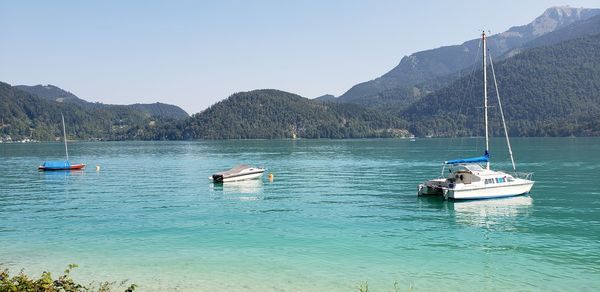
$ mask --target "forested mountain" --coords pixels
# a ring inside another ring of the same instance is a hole
[[[151,123],[155,125],[164,122],[157,118],[149,119],[146,114],[132,108],[121,106],[105,105],[101,107],[87,107],[78,103],[62,102],[57,102],[39,97],[33,94],[20,90],[0,81],[0,137],[16,140],[27,138],[38,140],[53,140],[62,135],[61,120],[61,113],[64,114],[69,139],[78,139],[99,138],[111,140],[119,140],[130,139],[128,132],[134,126],[138,127],[145,124]]]
[[[158,117],[170,119],[184,119],[190,117],[184,110],[179,107],[175,105],[167,104],[157,102],[155,103],[147,104],[143,104],[139,103],[128,105],[126,106],[138,110],[145,113],[150,116],[154,117]]]
[[[190,116],[178,106],[161,103],[122,105],[115,105],[99,103],[92,103],[78,97],[70,92],[53,85],[37,85],[33,86],[19,85],[14,88],[39,96],[38,97],[57,102],[74,103],[90,109],[101,109],[99,108],[111,109],[124,108],[119,110],[123,111],[127,108],[139,111],[149,117],[153,117],[169,119],[184,119]]]
[[[433,90],[439,89],[458,76],[460,71],[470,67],[477,59],[479,39],[474,39],[459,45],[449,46],[418,52],[403,58],[398,65],[389,72],[376,79],[358,84],[354,86],[336,100],[342,102],[351,102],[365,105],[386,106],[390,100],[396,100],[402,104],[408,104]],[[535,39],[576,22],[588,19],[600,13],[600,9],[592,9],[561,7],[554,7],[548,9],[531,23],[523,26],[512,27],[506,32],[490,36],[488,44],[491,51],[500,56],[511,50],[518,48]]]
[[[104,105],[100,107],[88,107],[73,103],[51,101],[20,90],[5,83],[0,83],[0,136],[10,136],[14,140],[29,138],[39,140],[53,140],[61,135],[60,114],[64,113],[69,139],[80,139],[97,138],[109,140],[169,140],[196,139],[299,138],[350,138],[373,137],[400,137],[409,135],[406,122],[396,117],[352,104],[326,103],[309,99],[293,94],[276,90],[258,90],[238,93],[187,119],[180,120],[155,118],[150,119],[141,111],[128,107]]]
[[[495,68],[503,106],[511,135],[516,136],[539,136],[600,135],[600,34],[563,42],[550,46],[531,49],[496,64]],[[462,136],[481,135],[483,130],[482,103],[483,103],[482,74],[480,69],[471,76],[461,78],[445,88],[428,95],[410,106],[401,114],[411,122],[410,130],[417,135],[450,136],[457,134]],[[491,109],[490,124],[498,126],[491,128],[494,135],[502,135],[497,107]],[[495,103],[495,93],[492,81],[488,81],[488,87],[491,105]]]
[[[253,90],[255,91],[237,93],[227,99],[212,106],[206,110],[193,116],[186,124],[183,136],[189,138],[225,139],[264,138],[269,139],[276,138],[350,138],[373,137],[395,137],[408,135],[405,122],[397,118],[356,105],[348,104],[328,103],[312,100],[293,94],[276,90]]]
[[[82,105],[86,105],[88,102],[67,91],[60,88],[56,86],[48,84],[49,85],[37,85],[33,86],[21,85],[13,86],[18,89],[38,96],[39,97],[58,102],[69,102],[78,104]]]
[[[328,94],[326,94],[315,98],[315,100],[324,101],[335,101],[336,97],[334,95]]]

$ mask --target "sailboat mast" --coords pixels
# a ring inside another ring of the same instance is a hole
[[[484,115],[485,133],[486,153],[490,152],[489,151],[489,145],[488,122],[488,109],[487,86],[487,76],[486,51],[486,35],[484,30],[482,36],[483,59],[483,82],[484,88],[483,86],[484,96]],[[490,169],[489,159],[486,163],[486,169]]]
[[[64,138],[64,142],[66,155],[66,159],[68,162],[69,158],[67,144],[66,128],[65,127],[64,115],[61,112],[62,122]]]

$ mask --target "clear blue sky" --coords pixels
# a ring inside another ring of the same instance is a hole
[[[41,1],[16,1],[0,0],[0,26],[2,33],[0,45],[0,80],[14,85],[54,84],[89,101],[121,104],[157,101],[179,105],[190,113],[198,112],[233,93],[261,88],[278,88],[312,98],[327,93],[339,95],[357,83],[378,77],[397,65],[402,57],[420,50],[455,44],[477,37],[482,28],[498,34],[512,26],[527,24],[550,6],[568,5],[575,7],[599,7],[599,1],[513,1],[342,1]]]

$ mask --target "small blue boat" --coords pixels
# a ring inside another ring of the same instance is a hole
[[[43,171],[71,170],[80,170],[84,168],[85,164],[81,163],[77,164],[71,164],[69,160],[68,150],[67,145],[66,131],[65,126],[64,117],[61,112],[63,128],[64,140],[66,156],[66,161],[45,161],[42,165],[38,166],[38,170]]]

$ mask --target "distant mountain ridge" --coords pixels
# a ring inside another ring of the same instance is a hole
[[[528,49],[556,44],[565,41],[581,37],[594,35],[600,33],[600,14],[583,20],[575,22],[541,36],[523,45],[505,53],[505,57],[509,57]]]
[[[547,46],[530,49],[495,64],[495,69],[503,106],[511,136],[593,136],[600,135],[600,33],[574,39]],[[421,136],[479,136],[483,127],[481,107],[483,103],[482,69],[478,69],[472,76],[463,77],[453,82],[449,86],[429,94],[411,105],[400,114],[410,122],[411,132]],[[492,134],[498,136],[502,135],[493,84],[488,79],[488,94],[491,107],[490,120]]]
[[[14,86],[15,88],[38,96],[45,99],[57,102],[74,103],[86,107],[96,108],[108,106],[110,107],[121,106],[131,108],[140,111],[149,116],[177,119],[184,119],[190,116],[184,110],[177,106],[163,103],[143,104],[139,103],[130,105],[114,105],[98,103],[92,103],[78,97],[70,92],[50,84],[48,85],[37,85],[33,86],[21,85]]]
[[[481,66],[481,52],[479,49],[476,64],[475,64],[466,69],[414,85],[408,86],[401,86],[381,92],[376,95],[357,99],[350,102],[364,105],[371,108],[397,114],[401,112],[413,103],[430,93],[450,85],[452,81],[459,79],[463,76],[470,75]],[[493,51],[489,51],[496,61],[500,61],[504,59],[510,58],[518,54],[534,48],[553,45],[561,42],[582,37],[600,34],[600,14],[581,21],[577,21],[559,29],[547,33],[507,52],[499,56]],[[331,101],[336,99],[328,99]]]
[[[377,79],[357,84],[335,100],[342,102],[352,102],[365,103],[358,100],[382,94],[387,91],[403,88],[410,90],[414,85],[448,75],[469,67],[474,64],[479,44],[479,39],[474,39],[459,45],[447,46],[415,53],[409,56],[403,57],[398,66]],[[508,51],[514,49],[548,33],[577,22],[600,14],[600,9],[594,9],[563,7],[554,7],[546,10],[543,14],[527,25],[513,27],[506,31],[489,37],[489,49],[498,56],[502,55]]]

